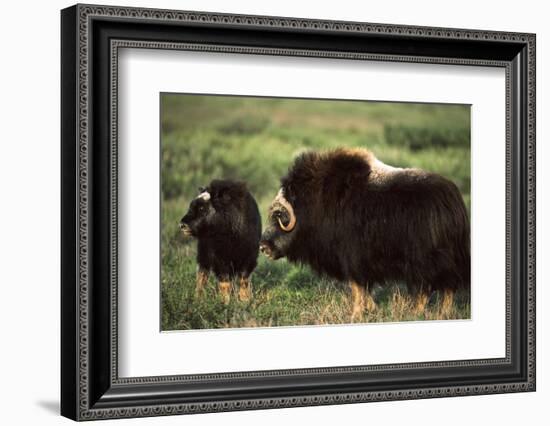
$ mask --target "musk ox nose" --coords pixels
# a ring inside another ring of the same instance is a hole
[[[260,252],[268,257],[271,257],[272,253],[271,247],[269,245],[266,241],[261,241],[260,244],[259,248]]]
[[[191,235],[191,228],[185,223],[180,221],[179,226],[180,229],[184,235]]]

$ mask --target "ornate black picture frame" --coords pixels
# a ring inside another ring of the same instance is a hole
[[[75,420],[83,420],[270,408],[514,392],[535,390],[535,34],[282,18],[85,5],[76,5],[61,12],[62,86],[61,152],[62,168],[62,271],[61,414]],[[117,353],[117,84],[117,54],[120,47],[193,50],[253,54],[465,65],[484,65],[506,69],[506,197],[506,345],[505,358],[421,363],[354,366],[328,366],[324,368],[154,377],[118,378]]]

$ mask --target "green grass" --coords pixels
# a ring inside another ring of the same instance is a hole
[[[277,326],[348,323],[351,302],[347,285],[316,276],[308,267],[294,265],[282,260],[274,262],[261,257],[257,269],[252,275],[253,297],[249,302],[239,302],[235,296],[229,305],[223,305],[217,293],[216,284],[211,277],[204,298],[194,297],[196,241],[184,238],[179,232],[178,223],[200,186],[205,186],[214,178],[244,179],[258,203],[264,224],[267,209],[279,187],[279,181],[297,154],[306,149],[320,150],[338,147],[366,147],[385,163],[401,167],[417,167],[441,174],[454,181],[461,191],[468,209],[470,205],[470,111],[468,106],[447,105],[272,99],[164,94],[161,99],[162,113],[162,158],[161,179],[162,201],[161,260],[162,330],[238,327]],[[414,314],[411,301],[403,285],[375,288],[376,311],[366,312],[362,321],[368,322],[442,319],[438,295],[434,296],[424,314]],[[464,295],[458,295],[447,318],[470,318],[470,303]]]

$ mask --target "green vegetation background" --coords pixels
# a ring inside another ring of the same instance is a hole
[[[441,174],[457,183],[469,210],[470,204],[470,107],[462,105],[453,105],[311,100],[170,94],[161,94],[161,181],[162,210],[161,237],[161,276],[162,330],[209,328],[333,324],[349,322],[350,302],[347,286],[315,275],[308,267],[290,264],[283,259],[276,262],[260,257],[258,267],[251,277],[254,295],[250,302],[239,302],[234,295],[229,305],[221,304],[215,280],[211,276],[205,297],[198,299],[194,296],[196,265],[196,241],[182,236],[177,225],[200,186],[206,186],[213,178],[228,178],[246,181],[259,206],[264,225],[267,208],[278,190],[280,177],[284,175],[297,154],[305,150],[323,150],[338,147],[366,147],[385,163],[399,167],[417,167]],[[375,289],[376,310],[365,313],[363,321],[386,321],[442,319],[437,294],[424,313],[416,314],[404,286],[398,283],[394,286]],[[469,318],[470,306],[466,296],[458,295],[448,318]]]

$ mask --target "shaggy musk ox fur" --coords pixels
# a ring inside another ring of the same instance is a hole
[[[244,183],[227,180],[213,180],[207,188],[200,188],[198,196],[190,203],[189,210],[181,220],[180,227],[184,234],[198,238],[198,248],[197,259],[198,267],[196,289],[199,296],[208,280],[208,272],[213,272],[219,281],[219,287],[225,303],[229,302],[232,280],[238,278],[240,282],[239,296],[240,300],[248,300],[251,292],[249,280],[249,276],[256,267],[261,229],[261,220],[257,204]]]
[[[339,149],[324,153],[308,152],[299,156],[281,181],[281,189],[270,207],[268,226],[262,236],[260,250],[272,259],[287,257],[290,261],[309,264],[316,272],[351,283],[353,303],[352,320],[361,315],[367,302],[367,309],[374,305],[368,289],[374,284],[404,281],[417,302],[417,310],[423,311],[431,291],[440,290],[444,293],[443,304],[450,308],[454,290],[470,288],[470,235],[468,215],[460,193],[456,185],[442,176],[417,169],[405,169],[390,167],[376,159],[372,153],[363,149]]]

